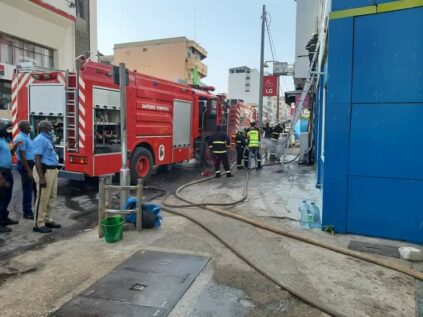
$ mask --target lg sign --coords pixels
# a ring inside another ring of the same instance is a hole
[[[272,75],[270,76],[264,76],[263,85],[263,96],[277,96],[278,86],[277,76]]]

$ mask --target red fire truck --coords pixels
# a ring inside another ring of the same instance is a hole
[[[58,71],[41,71],[33,69],[18,69],[12,82],[12,116],[14,137],[18,132],[17,125],[20,120],[29,120],[35,129],[39,121],[46,119],[53,123],[54,129],[53,139],[62,165],[61,175],[78,180],[83,179],[87,176],[97,176],[119,172],[121,166],[120,107],[120,97],[119,86],[114,84],[111,66],[88,61],[79,68],[77,73]],[[210,88],[196,88],[145,75],[135,72],[129,72],[129,82],[126,89],[127,103],[127,126],[128,162],[133,183],[138,178],[149,179],[154,167],[199,158],[206,153],[204,143],[205,138],[212,133],[217,125],[221,125],[225,120],[225,100],[223,96],[212,94]]]
[[[241,130],[243,130],[250,127],[250,122],[257,120],[256,110],[254,105],[244,103],[244,101],[240,99],[227,99],[228,117],[228,133],[231,138],[231,142],[234,146],[235,142],[236,133]]]

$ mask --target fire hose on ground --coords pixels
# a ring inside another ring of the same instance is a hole
[[[197,203],[184,198],[181,193],[185,188],[214,179],[214,177],[208,177],[186,183],[179,187],[175,192],[174,196],[178,199],[186,203],[178,205],[165,202],[171,194],[166,194],[161,201],[162,209],[168,212],[185,218],[197,224],[217,239],[248,265],[281,288],[287,291],[304,302],[331,316],[345,316],[345,315],[326,306],[312,298],[308,297],[296,290],[282,283],[261,269],[253,263],[211,229],[196,219],[190,216],[173,209],[176,208],[182,208],[199,207],[223,216],[238,220],[264,230],[322,248],[341,254],[352,257],[396,271],[417,279],[423,281],[423,272],[419,272],[401,265],[393,263],[341,247],[323,242],[281,229],[276,228],[249,218],[217,207],[232,206],[244,202],[248,197],[248,184],[250,171],[247,171],[245,179],[242,197],[232,202],[226,203],[207,202]],[[162,189],[154,187],[146,187],[146,189],[158,190],[165,193]],[[279,163],[263,165],[265,166],[279,165]],[[288,162],[294,162],[297,157]],[[230,168],[232,169],[235,164]]]

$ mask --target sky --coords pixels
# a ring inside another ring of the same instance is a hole
[[[171,37],[184,36],[197,41],[208,53],[208,57],[203,61],[208,67],[208,75],[202,82],[216,87],[217,92],[227,92],[228,72],[229,67],[246,66],[259,69],[260,60],[261,9],[264,3],[269,14],[270,28],[275,49],[275,60],[292,64],[294,60],[295,50],[295,0],[155,0],[98,0],[98,43],[99,51],[106,55],[113,54],[113,47],[115,43],[131,42]],[[293,90],[293,83],[291,77],[281,77],[281,91]],[[265,60],[273,60],[267,35],[266,34],[265,53]]]

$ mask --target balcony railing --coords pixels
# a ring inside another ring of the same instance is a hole
[[[194,58],[188,58],[187,56],[186,61],[186,69],[191,70],[193,70],[195,65],[197,66],[197,70],[198,74],[202,77],[206,77],[207,76],[208,68],[205,64],[198,60]]]

